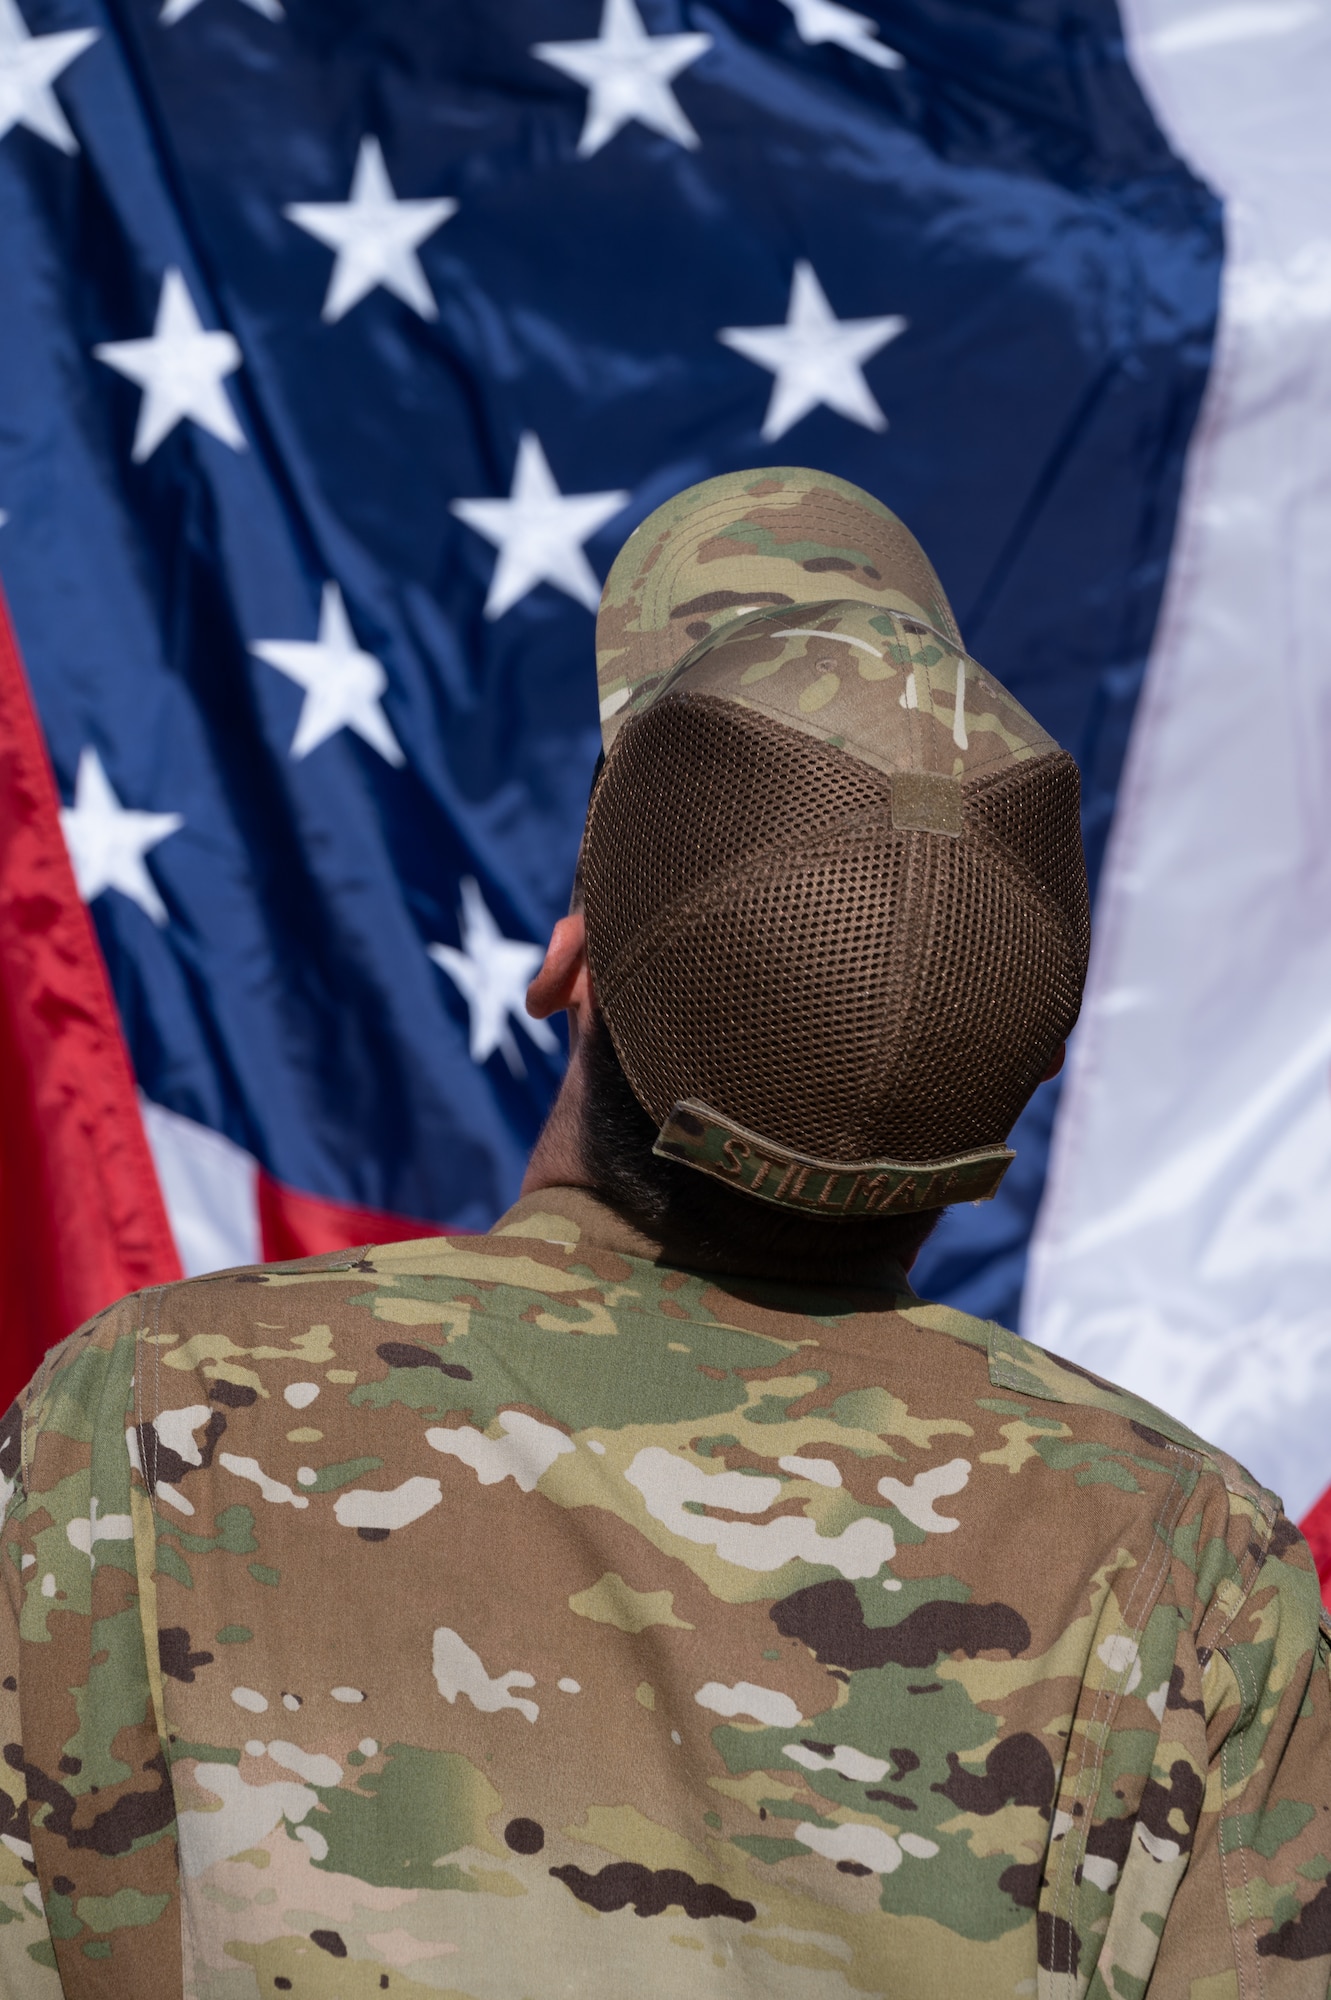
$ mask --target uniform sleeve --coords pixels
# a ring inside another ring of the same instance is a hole
[[[0,1478],[3,1482],[4,1523],[0,1533],[0,1556],[5,1568],[5,1588],[0,1597],[0,1740],[4,1753],[0,1775],[0,2000],[59,2000],[62,1991],[35,1866],[21,1759],[9,1754],[21,1741],[18,1684],[19,1656],[19,1622],[17,1611],[22,1586],[22,1554],[13,1523],[23,1500],[20,1478],[22,1407],[16,1401],[0,1424]]]
[[[1191,1858],[1166,1920],[1150,1995],[1157,2000],[1325,2000],[1331,1988],[1331,1644],[1311,1556],[1296,1528],[1278,1516],[1264,1558],[1238,1608],[1199,1649],[1208,1757],[1205,1791]]]
[[[135,1510],[149,1507],[146,1495],[132,1492],[126,1429],[132,1418],[136,1306],[131,1300],[74,1336],[49,1358],[6,1423],[4,1446],[11,1488],[3,1528],[4,1593],[0,1598],[0,1813],[4,1818],[0,1938],[0,2000],[163,2000],[180,1992],[181,1969],[174,1798],[147,1666],[143,1601],[135,1545]],[[151,1549],[151,1512],[141,1539]]]

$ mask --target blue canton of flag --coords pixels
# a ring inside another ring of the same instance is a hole
[[[1130,75],[1113,0],[1030,0],[1019,10],[973,0],[516,0],[435,7],[381,0],[0,0],[0,564],[63,798],[65,839],[107,960],[181,1252],[192,1269],[256,1254],[252,1176],[316,1201],[479,1229],[508,1203],[561,1071],[561,1043],[521,1007],[545,935],[566,904],[597,740],[591,625],[602,575],[634,524],[683,485],[771,461],[815,465],[864,485],[902,515],[934,558],[971,648],[1081,761],[1092,869],[1100,856],[1167,564],[1184,454],[1209,363],[1221,253],[1217,203],[1168,149]],[[1001,1202],[949,1216],[920,1271],[922,1288],[1011,1320],[1043,1173],[1053,1089],[1026,1114]]]

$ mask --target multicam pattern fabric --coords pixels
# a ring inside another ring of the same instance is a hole
[[[892,777],[908,773],[917,781],[893,823],[960,835],[964,828],[959,799],[948,781],[993,774],[998,769],[1057,752],[1059,746],[1001,684],[936,629],[899,613],[849,601],[825,600],[734,618],[684,656],[668,678],[631,699],[623,712],[626,721],[670,690],[728,700],[838,749]],[[940,780],[935,788],[919,785],[919,778]]]
[[[902,521],[863,489],[832,475],[803,468],[780,467],[722,475],[687,489],[656,510],[627,540],[607,578],[597,622],[597,665],[603,740],[608,750],[632,700],[640,708],[687,652],[747,610],[800,606],[819,599],[860,599],[878,610],[898,610],[937,628],[945,640],[961,643],[951,608],[929,560]]]
[[[216,1277],[125,1300],[63,1346],[43,1370],[4,1433],[3,1860],[0,1990],[7,2000],[269,2000],[392,2000],[865,1995],[1312,2000],[1331,1973],[1331,1686],[1309,1553],[1272,1495],[1167,1418],[1002,1331],[916,1299],[893,1277],[836,1292],[684,1267],[583,1193],[529,1197],[486,1239],[438,1239]]]

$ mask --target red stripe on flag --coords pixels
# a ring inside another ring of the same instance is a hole
[[[459,1233],[440,1225],[324,1199],[290,1189],[259,1170],[258,1201],[263,1260],[272,1261],[287,1260],[369,1244]]]
[[[1328,1488],[1301,1521],[1300,1526],[1310,1546],[1321,1582],[1324,1602],[1331,1611],[1331,1487]]]
[[[0,595],[0,1106],[0,1409],[23,1387],[47,1348],[126,1291],[179,1277],[180,1267],[136,1100],[132,1069],[91,917],[80,899],[60,827],[58,794],[6,609]]]

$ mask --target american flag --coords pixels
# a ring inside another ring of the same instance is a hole
[[[970,646],[1081,762],[1091,876],[1099,877],[1174,544],[1185,465],[1212,358],[1224,256],[1219,198],[1177,151],[1141,86],[1114,0],[570,0],[164,0],[0,0],[0,560],[16,643],[7,656],[3,904],[12,1072],[10,1257],[46,1238],[66,1275],[42,1310],[6,1302],[14,1378],[66,1321],[129,1283],[368,1238],[487,1226],[509,1201],[560,1074],[562,1043],[521,1006],[545,936],[566,903],[597,738],[591,631],[600,582],[619,543],[660,500],[701,477],[762,463],[809,463],[865,485],[905,518],[938,565]],[[1060,1092],[1048,1085],[1029,1109],[1000,1201],[949,1215],[917,1273],[922,1290],[1016,1324]],[[20,655],[41,732],[25,724]]]

